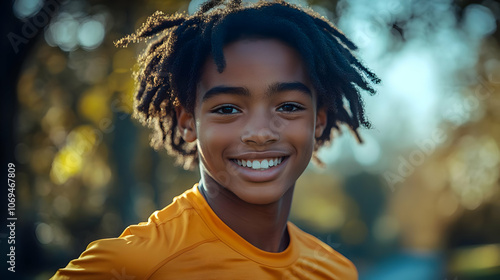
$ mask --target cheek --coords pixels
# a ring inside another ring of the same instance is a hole
[[[314,138],[314,120],[310,119],[295,123],[293,126],[286,129],[287,133],[287,137],[294,145],[298,153],[303,155],[305,157],[310,157],[312,154],[315,139]]]
[[[221,152],[232,143],[233,143],[237,137],[237,132],[232,126],[203,123],[199,126],[204,128],[197,131],[198,139],[199,152],[205,157],[213,156],[213,158],[218,158],[221,156]]]

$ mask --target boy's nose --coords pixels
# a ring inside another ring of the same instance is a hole
[[[276,130],[271,127],[271,122],[269,117],[260,116],[254,117],[246,125],[240,140],[246,144],[253,145],[264,145],[269,144],[275,142],[279,140],[279,134]]]

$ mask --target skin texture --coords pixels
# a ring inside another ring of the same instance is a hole
[[[184,140],[190,142],[197,141],[200,163],[201,180],[200,189],[210,206],[222,221],[253,245],[265,251],[276,252],[285,250],[289,242],[286,227],[292,199],[295,182],[305,169],[311,158],[316,137],[321,135],[326,125],[326,113],[324,109],[317,109],[316,96],[300,56],[295,50],[275,39],[246,39],[231,43],[224,48],[226,67],[222,73],[218,72],[213,60],[209,57],[203,67],[200,81],[197,90],[196,104],[193,115],[182,107],[177,108],[179,124]],[[266,170],[257,170],[240,166],[236,163],[236,159],[255,160],[278,158],[282,158],[282,163]]]

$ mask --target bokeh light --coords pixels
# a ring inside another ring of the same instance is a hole
[[[87,50],[91,50],[97,48],[101,44],[103,40],[105,35],[105,31],[104,27],[102,23],[96,20],[88,19],[80,24],[78,32],[78,42],[83,48]]]
[[[43,2],[42,0],[15,0],[13,7],[14,14],[20,19],[24,19],[34,15],[42,8]]]
[[[62,11],[55,17],[45,31],[45,41],[51,46],[58,46],[62,51],[70,52],[75,50],[80,47],[85,50],[88,51],[94,50],[102,44],[106,34],[106,25],[109,21],[109,14],[102,6],[95,14],[88,14],[78,11],[79,6],[84,4],[80,1],[74,1],[62,7]]]

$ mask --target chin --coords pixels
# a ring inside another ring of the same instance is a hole
[[[242,200],[250,204],[263,205],[274,203],[279,201],[285,194],[289,190],[274,190],[266,189],[256,188],[251,191],[235,192],[233,193]]]

